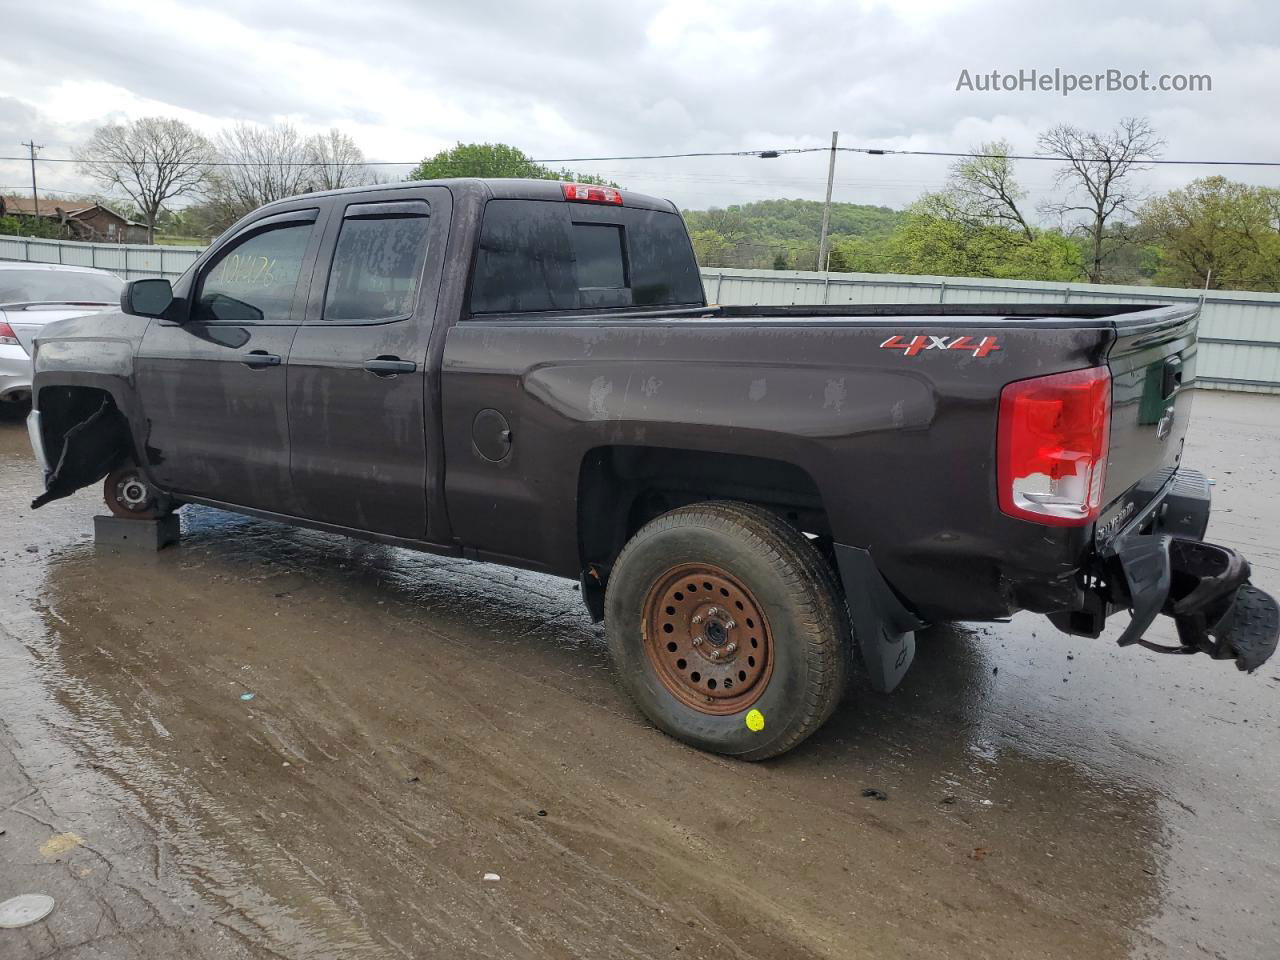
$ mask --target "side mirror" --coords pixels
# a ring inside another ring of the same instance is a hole
[[[162,318],[174,300],[172,288],[169,279],[143,279],[127,283],[122,291],[120,305],[123,313],[145,317]]]

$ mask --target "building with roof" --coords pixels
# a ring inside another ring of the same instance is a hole
[[[37,206],[30,196],[0,196],[0,216],[34,217],[59,223],[67,239],[98,242],[147,243],[147,226],[131,220],[100,203],[43,197]]]

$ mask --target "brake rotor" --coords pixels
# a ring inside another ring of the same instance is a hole
[[[773,670],[772,637],[762,608],[750,590],[721,567],[710,564],[680,564],[664,572],[649,590],[642,609],[642,629],[644,649],[662,685],[682,703],[704,714],[721,715],[736,713],[750,706],[763,694]]]
[[[109,474],[104,483],[104,499],[111,513],[117,517],[139,519],[153,519],[157,513],[155,492],[135,467],[129,466],[118,469]]]

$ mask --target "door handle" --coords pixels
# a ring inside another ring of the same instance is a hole
[[[279,355],[269,354],[264,351],[256,350],[258,351],[252,351],[242,357],[241,363],[252,368],[262,368],[266,367],[277,366],[281,364],[281,358]]]
[[[411,373],[416,371],[417,367],[416,363],[412,361],[405,361],[395,357],[383,356],[366,360],[364,364],[364,369],[381,377],[393,376],[400,373]]]

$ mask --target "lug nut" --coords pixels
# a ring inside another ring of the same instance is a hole
[[[698,646],[703,642],[703,638],[700,636],[696,636],[691,639],[694,646]]]
[[[732,619],[728,619],[724,625],[726,629],[733,629],[736,625],[736,621]]]
[[[736,643],[730,642],[725,648],[724,652],[726,655],[730,655],[736,651],[737,647]]]
[[[718,659],[720,656],[720,650],[712,650],[710,654],[710,659]]]
[[[696,625],[700,624],[704,621],[702,615],[695,615],[692,619],[692,623]]]
[[[716,607],[712,607],[707,610],[707,616],[714,616],[719,613],[719,609]]]

